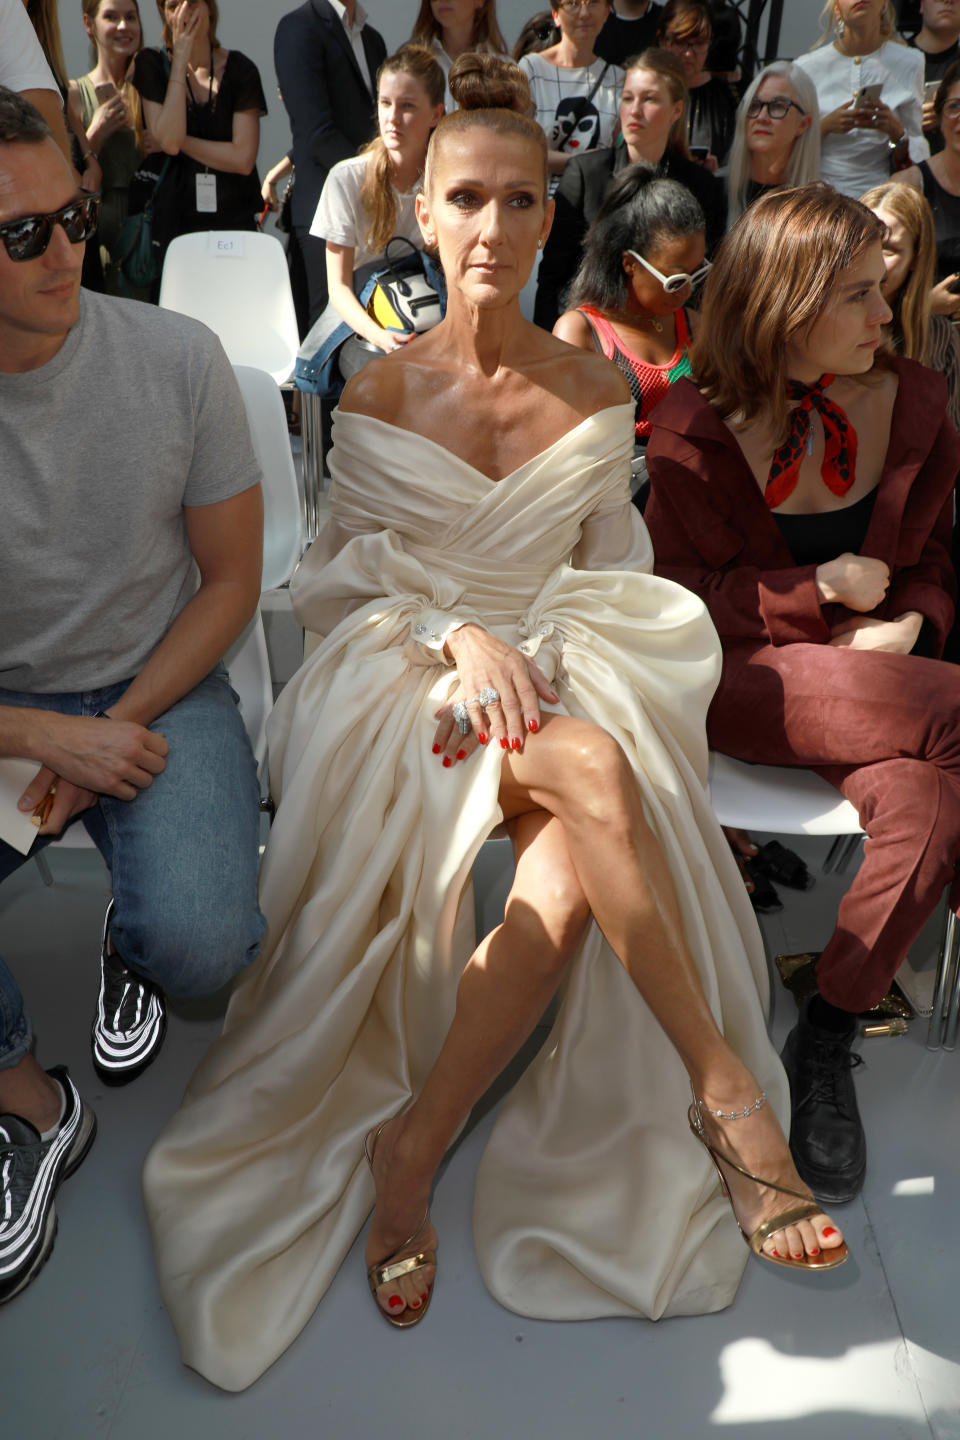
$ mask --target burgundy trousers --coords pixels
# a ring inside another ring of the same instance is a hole
[[[708,715],[708,739],[713,748],[742,760],[779,765],[802,765],[815,769],[855,805],[868,837],[860,869],[839,907],[836,928],[818,964],[818,987],[826,1000],[851,1012],[869,1008],[882,997],[899,965],[950,882],[950,905],[960,914],[960,884],[956,877],[960,848],[960,667],[915,656],[856,651],[824,645],[799,643],[778,647],[730,647],[725,653],[723,678]]]

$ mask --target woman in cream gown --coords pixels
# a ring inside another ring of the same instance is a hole
[[[412,1323],[431,1302],[436,1237],[425,1209],[435,1168],[472,1107],[532,1028],[562,977],[562,997],[552,1034],[501,1108],[478,1172],[474,1223],[477,1256],[488,1289],[508,1310],[553,1319],[700,1313],[731,1302],[747,1255],[707,1155],[686,1126],[692,1083],[707,1137],[747,1168],[803,1193],[776,1117],[787,1112],[786,1082],[764,1029],[765,967],[751,908],[706,798],[705,712],[720,673],[717,639],[700,600],[653,575],[650,542],[628,495],[634,409],[617,371],[523,321],[516,299],[549,226],[543,145],[512,66],[470,55],[451,74],[462,108],[437,127],[419,209],[425,236],[438,244],[451,292],[447,320],[409,347],[371,365],[349,384],[335,422],[330,521],[293,582],[295,614],[324,639],[279,699],[270,735],[271,785],[281,803],[264,859],[261,901],[269,922],[262,956],[238,982],[224,1026],[146,1162],[145,1193],[163,1291],[188,1364],[227,1390],[250,1385],[304,1327],[377,1199],[366,1251],[380,1308],[395,1323]],[[758,1250],[814,1267],[846,1247],[818,1208],[743,1179],[726,1166],[738,1219]],[[475,949],[470,867],[485,837],[506,820],[519,858],[505,921]],[[470,732],[461,736],[450,715],[456,697],[470,701]],[[411,1273],[377,1284],[377,1266],[414,1259]],[[364,1139],[379,1125],[371,1170],[363,1162]],[[491,684],[502,697],[482,710],[473,698]],[[763,1226],[792,1207],[795,1224]]]

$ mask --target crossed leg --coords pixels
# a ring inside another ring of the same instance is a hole
[[[635,778],[620,747],[604,730],[584,720],[546,715],[538,737],[521,751],[504,753],[500,797],[504,816],[515,821],[520,856],[504,924],[485,938],[463,973],[455,1018],[435,1066],[413,1104],[383,1130],[375,1164],[377,1202],[368,1243],[368,1264],[379,1260],[405,1241],[425,1212],[432,1178],[456,1129],[535,1024],[578,943],[590,912],[679,1054],[695,1092],[710,1109],[740,1112],[758,1097],[759,1084],[723,1038],[712,1015],[686,944],[671,874],[645,816]],[[705,1110],[702,1117],[709,1141],[748,1171],[806,1194],[773,1111],[765,1106],[745,1121],[724,1125]],[[839,1246],[843,1236],[823,1213],[769,1235],[764,1250],[800,1258]],[[747,1234],[786,1208],[783,1195],[727,1170],[734,1211]],[[423,1294],[400,1283],[400,1299],[416,1309]],[[379,1303],[396,1314],[397,1289],[378,1293]],[[409,1249],[424,1249],[426,1229]]]

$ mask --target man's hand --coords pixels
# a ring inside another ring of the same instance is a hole
[[[132,800],[140,789],[147,788],[164,768],[169,747],[164,737],[136,723],[121,720],[70,716],[50,711],[35,711],[38,734],[34,748],[51,772],[83,790],[106,794],[125,800]]]
[[[49,767],[43,766],[18,802],[20,810],[35,812],[48,795],[52,802],[44,820],[39,824],[38,834],[59,834],[70,819],[96,802],[97,796],[93,791],[73,784],[56,775]]]

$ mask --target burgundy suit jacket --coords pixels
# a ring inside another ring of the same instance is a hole
[[[815,567],[796,565],[733,434],[691,381],[682,378],[656,406],[646,457],[652,484],[645,519],[653,541],[656,572],[696,592],[707,605],[726,652],[735,646],[740,659],[762,646],[829,642],[832,624],[853,613],[839,605],[820,606],[815,585]],[[894,361],[899,380],[886,459],[862,553],[886,561],[892,578],[884,600],[871,614],[885,620],[912,609],[923,613],[926,654],[939,658],[952,623],[956,583],[951,557],[954,483],[960,470],[960,439],[947,418],[945,378],[907,359]]]

